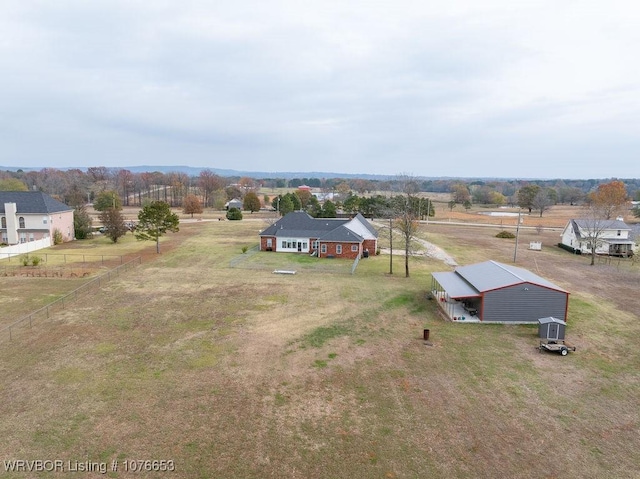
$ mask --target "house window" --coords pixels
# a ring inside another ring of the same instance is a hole
[[[272,238],[267,238],[266,245],[267,248],[272,248]]]
[[[6,217],[2,217],[1,220],[1,228],[5,229],[7,228],[6,223]]]
[[[47,216],[44,216],[43,219],[43,224],[47,225],[46,224],[48,223],[48,219]]]
[[[2,243],[7,244],[8,242],[8,237],[6,233],[2,233]]]
[[[26,233],[20,233],[19,242],[21,243],[25,243],[27,242]]]
[[[326,253],[327,251],[327,246],[326,244],[322,244],[321,247],[321,253]]]
[[[355,244],[351,246],[351,251],[353,252],[357,252],[358,250],[358,245],[355,245]]]
[[[307,249],[307,243],[306,241],[302,243],[302,249],[305,250]]]
[[[342,254],[342,246],[343,245],[340,244],[336,245],[336,254]]]
[[[35,241],[34,234],[35,233],[30,233],[29,236],[29,240],[30,242]]]
[[[25,221],[24,217],[19,217],[19,228],[25,228]]]
[[[312,244],[313,249],[316,250],[318,249],[318,240],[314,240]]]
[[[617,230],[617,236],[621,236],[621,230]]]

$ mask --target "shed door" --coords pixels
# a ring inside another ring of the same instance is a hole
[[[555,323],[549,323],[548,328],[548,339],[550,339],[557,340],[559,336],[559,324]]]

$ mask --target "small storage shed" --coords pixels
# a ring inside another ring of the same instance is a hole
[[[538,319],[539,325],[539,338],[549,340],[565,340],[566,321],[561,320],[554,317],[547,317]]]

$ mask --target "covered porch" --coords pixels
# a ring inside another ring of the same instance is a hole
[[[629,257],[633,256],[633,248],[634,242],[630,240],[619,240],[617,241],[605,241],[608,245],[608,254],[611,256],[625,257]]]
[[[481,315],[482,295],[466,282],[453,272],[451,273],[433,273],[430,292],[447,318],[452,321],[481,322]]]

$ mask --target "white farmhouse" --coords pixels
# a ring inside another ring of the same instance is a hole
[[[569,250],[579,254],[591,254],[592,250],[592,244],[595,243],[595,253],[600,255],[619,256],[625,257],[633,255],[633,248],[634,242],[630,236],[631,228],[619,218],[615,220],[593,219],[574,219],[570,220],[563,230],[561,238],[561,243]]]

